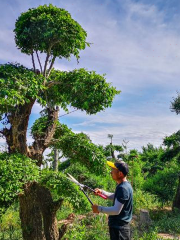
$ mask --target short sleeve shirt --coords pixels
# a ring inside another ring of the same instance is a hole
[[[116,227],[121,226],[125,224],[130,222],[132,218],[133,202],[133,191],[131,185],[128,181],[125,181],[116,186],[115,194],[113,204],[114,205],[116,198],[120,203],[124,204],[124,205],[119,215],[109,215],[108,221],[108,225],[111,227]]]

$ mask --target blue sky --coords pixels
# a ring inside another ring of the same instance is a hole
[[[80,63],[77,65],[76,59],[72,57],[71,61],[63,60],[57,60],[54,67],[61,70],[70,70],[83,67],[89,70],[94,70],[100,74],[106,73],[106,79],[123,92],[115,98],[112,107],[103,112],[90,116],[85,114],[85,112],[77,111],[66,116],[60,117],[60,121],[68,125],[73,131],[78,132],[82,131],[88,134],[95,144],[109,144],[108,134],[113,134],[113,142],[116,144],[121,144],[124,138],[129,141],[128,145],[129,149],[135,148],[139,150],[145,145],[150,142],[159,147],[162,142],[163,137],[171,134],[179,129],[180,123],[180,117],[170,111],[170,103],[179,89],[180,66],[180,18],[179,14],[180,10],[180,1],[176,0],[155,0],[149,1],[125,0],[54,0],[50,1],[44,0],[0,0],[0,63],[13,62],[18,62],[28,67],[32,67],[30,57],[26,56],[16,49],[13,32],[15,21],[22,12],[26,11],[30,8],[40,5],[52,3],[58,7],[66,9],[71,15],[87,32],[88,36],[87,41],[93,43],[90,48],[86,48],[80,55]],[[33,109],[33,113],[31,118],[29,128],[38,115],[40,108],[36,103]],[[29,135],[28,142],[33,141]],[[60,115],[64,114],[62,109]],[[4,140],[0,140],[2,145]]]

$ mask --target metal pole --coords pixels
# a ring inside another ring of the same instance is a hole
[[[86,193],[83,189],[83,188],[80,187],[81,191],[84,193],[88,200],[91,204],[92,206],[93,204],[93,203]]]

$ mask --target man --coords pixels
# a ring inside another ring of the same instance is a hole
[[[132,218],[133,196],[133,191],[131,185],[127,180],[126,177],[129,171],[128,166],[124,161],[115,162],[115,163],[108,161],[107,160],[107,164],[111,167],[111,175],[113,179],[117,182],[117,186],[115,192],[116,193],[110,193],[100,189],[95,189],[95,194],[100,193],[106,194],[105,195],[109,198],[107,199],[113,200],[113,206],[111,207],[106,207],[95,205],[92,206],[93,212],[96,213],[100,213],[98,212],[109,214],[108,221],[110,237],[111,240],[130,240],[130,222]]]

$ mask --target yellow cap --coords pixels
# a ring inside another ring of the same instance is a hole
[[[107,164],[111,167],[117,169],[118,169],[113,162],[109,161],[107,161]]]

